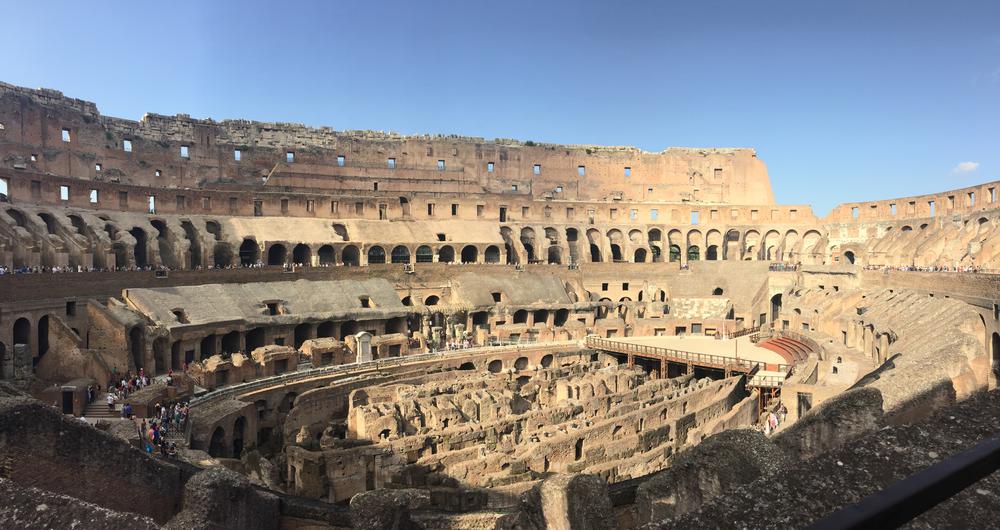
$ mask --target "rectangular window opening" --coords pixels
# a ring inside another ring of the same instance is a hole
[[[586,170],[585,166],[581,165],[582,166],[578,166],[577,171],[578,169],[578,176],[585,176],[586,172]]]
[[[183,146],[180,146],[180,154],[181,158],[185,158],[185,159],[189,158],[189,146],[185,145],[181,145]]]
[[[98,202],[99,192],[95,189],[91,189],[90,192],[89,198],[89,202],[92,204],[97,204]]]
[[[630,177],[632,172],[631,167],[625,167],[624,170],[624,176],[626,177]]]
[[[698,211],[691,211],[690,216],[690,220],[692,225],[695,225],[699,224],[700,218],[700,212]]]
[[[444,171],[445,169],[445,160],[439,160],[441,159],[437,160],[437,167],[438,171]]]
[[[341,167],[345,166],[345,156],[343,155],[338,155],[337,158],[337,164],[340,168]]]
[[[534,164],[533,167],[533,174],[538,175],[540,175],[541,171],[541,165],[539,164]]]
[[[286,163],[294,163],[295,155],[293,151],[287,151],[286,154]]]
[[[396,167],[396,159],[394,158],[388,158],[387,161],[387,167],[390,169],[395,169]]]
[[[237,161],[241,161],[242,153],[240,149],[235,149],[233,153],[234,153],[234,160]]]
[[[68,201],[69,199],[70,188],[68,186],[62,185],[59,187],[60,195],[60,200],[64,201]]]
[[[71,142],[71,133],[70,129],[66,128],[63,128],[61,132],[61,138],[63,142]]]
[[[495,165],[494,162],[488,162],[487,165],[487,172],[489,173],[493,173]]]
[[[132,144],[131,140],[126,139],[124,140],[123,141],[123,150],[126,152],[132,152]]]

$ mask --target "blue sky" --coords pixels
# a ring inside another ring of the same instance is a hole
[[[298,122],[344,129],[393,130],[404,133],[448,133],[552,142],[633,145],[655,152],[669,146],[753,146],[768,166],[779,203],[812,204],[821,215],[836,203],[925,193],[1000,179],[1000,2],[851,2],[629,2],[470,2],[175,2],[54,2],[40,0],[6,4],[4,31],[0,32],[0,80],[19,85],[52,87],[74,97],[95,101],[103,114],[138,119],[144,112]]]

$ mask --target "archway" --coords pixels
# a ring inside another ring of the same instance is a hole
[[[613,262],[619,262],[623,261],[622,255],[621,248],[618,244],[611,244],[610,246],[612,257]]]
[[[300,265],[307,266],[312,266],[311,254],[311,250],[309,246],[299,242],[293,249],[293,262]]]
[[[698,246],[692,246],[688,247],[687,256],[688,261],[696,261],[700,259],[700,250]]]
[[[23,344],[30,347],[30,340],[31,326],[30,321],[26,318],[20,318],[14,322],[13,329],[13,345]]]
[[[144,348],[143,341],[143,330],[138,326],[133,326],[129,332],[129,347],[135,369],[137,370],[143,367],[143,352]]]
[[[213,259],[215,267],[230,267],[233,263],[233,254],[229,243],[219,242],[215,246],[213,252]]]
[[[523,310],[518,310],[514,312],[513,319],[513,324],[524,324],[527,322],[527,318],[528,312],[522,309]]]
[[[426,297],[424,301],[424,305],[429,306],[437,305],[439,303],[440,299],[438,296],[434,295],[429,295],[431,296]]]
[[[241,350],[240,339],[240,331],[232,331],[223,336],[221,345],[223,354],[230,354],[238,352]]]
[[[341,255],[343,264],[346,266],[359,266],[360,262],[360,251],[356,245],[349,245],[344,247]]]
[[[49,348],[49,316],[45,315],[39,319],[37,326],[37,354],[36,361],[46,354]]]
[[[280,266],[285,264],[287,259],[287,248],[282,244],[274,244],[268,249],[267,264],[270,266]]]
[[[849,264],[853,265],[855,262],[855,255],[853,251],[848,250],[844,252],[843,257],[844,255],[844,261]]]
[[[326,266],[335,264],[335,251],[332,245],[324,245],[319,248],[317,253],[318,257],[319,265]]]
[[[549,246],[547,253],[547,260],[548,264],[561,264],[561,252],[559,247],[555,246]]]
[[[484,253],[484,257],[485,263],[492,264],[496,264],[500,263],[500,251],[498,247],[494,245],[490,245],[485,249]]]
[[[446,245],[439,248],[438,253],[438,261],[441,263],[453,263],[455,259],[455,253],[454,248],[448,245]]]
[[[209,448],[208,452],[210,456],[218,458],[225,457],[225,430],[220,426],[214,430],[210,440]]]
[[[367,254],[368,258],[368,264],[384,264],[386,261],[386,257],[385,250],[380,246],[376,246],[370,247]]]
[[[499,373],[502,369],[502,360],[493,360],[489,362],[487,369],[491,373]]]
[[[671,244],[669,248],[669,262],[675,262],[680,261],[681,255],[681,250],[679,245],[675,245]]]
[[[996,376],[1000,377],[1000,333],[994,332],[991,338],[992,365],[992,369],[995,375]]]
[[[135,266],[142,268],[147,266],[147,237],[145,232],[139,227],[135,227],[128,231],[134,237],[136,241],[134,249]]]
[[[244,239],[239,248],[240,264],[243,266],[252,266],[259,262],[260,248],[256,241],[252,239]]]
[[[634,258],[634,263],[642,263],[646,261],[647,253],[646,249],[641,248],[635,249]]]
[[[714,245],[710,245],[706,251],[706,260],[718,260],[718,246]]]
[[[422,245],[417,248],[415,254],[415,259],[416,263],[433,263],[433,251],[430,246]]]
[[[243,452],[246,421],[245,417],[241,416],[234,422],[232,449],[232,456],[239,459]]]
[[[407,247],[402,245],[398,245],[392,249],[391,254],[391,263],[396,264],[406,264],[410,263],[410,253]]]
[[[780,293],[771,297],[770,304],[771,302],[771,321],[774,322],[778,319],[778,316],[782,306],[782,296]]]
[[[591,262],[602,262],[601,252],[599,248],[596,244],[591,244],[590,247]]]
[[[298,324],[294,329],[294,347],[297,349],[301,348],[303,343],[311,338],[312,325],[308,323]]]
[[[462,249],[461,254],[461,259],[462,263],[476,263],[478,259],[478,248],[472,245],[467,245]]]

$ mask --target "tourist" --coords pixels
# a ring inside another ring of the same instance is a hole
[[[113,412],[115,409],[115,396],[110,393],[109,392],[106,399],[109,410]]]

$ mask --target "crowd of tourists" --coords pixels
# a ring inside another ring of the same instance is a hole
[[[908,272],[940,272],[963,273],[983,273],[988,271],[977,266],[898,266],[876,265],[866,265],[864,270],[880,270],[887,273],[891,271]]]

